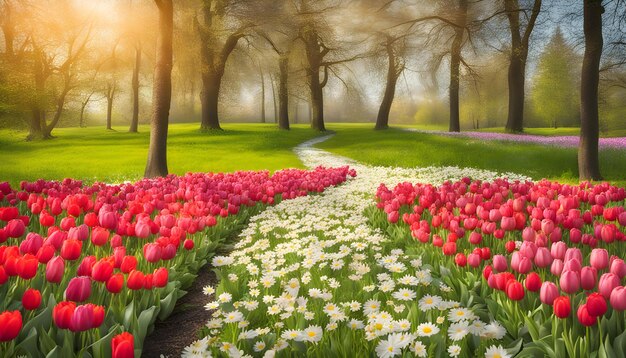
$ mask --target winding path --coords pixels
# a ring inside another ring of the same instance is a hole
[[[348,323],[360,326],[367,331],[374,321],[363,318],[362,310],[369,311],[365,304],[378,305],[377,311],[396,312],[398,316],[406,316],[404,309],[417,304],[417,299],[377,302],[374,297],[387,297],[402,287],[412,292],[420,285],[428,286],[433,280],[429,271],[423,268],[420,259],[406,254],[399,248],[384,250],[385,245],[391,238],[369,225],[363,210],[372,205],[377,186],[383,183],[389,186],[402,182],[426,182],[436,184],[466,176],[486,180],[502,175],[489,171],[451,167],[434,167],[410,169],[367,166],[313,147],[331,136],[323,136],[300,144],[293,150],[307,167],[348,165],[357,170],[357,177],[339,186],[326,189],[323,193],[283,201],[253,217],[239,236],[239,241],[229,256],[214,258],[213,263],[220,271],[223,279],[215,294],[208,297],[207,310],[219,309],[207,326],[211,328],[211,335],[188,346],[183,353],[184,357],[202,356],[211,347],[221,350],[234,357],[254,352],[238,350],[233,343],[239,340],[250,340],[249,345],[269,354],[289,347],[290,340],[288,328],[294,328],[290,317],[303,315],[310,330],[300,334],[294,341],[312,342],[323,335],[349,334]],[[261,335],[273,334],[278,338],[272,346],[264,347]],[[405,331],[415,331],[418,326],[405,319],[399,321]],[[328,305],[346,308],[351,303],[349,315],[330,309]],[[442,304],[448,308],[458,307],[458,302],[444,300]],[[246,323],[239,331],[232,325],[238,322]],[[518,175],[506,174],[510,179],[527,179]],[[251,311],[258,319],[246,320]],[[389,332],[369,338],[385,338]],[[447,288],[443,287],[433,287],[433,293]],[[496,331],[501,328],[495,323],[491,328]],[[415,343],[411,341],[412,349],[417,349]],[[259,314],[267,319],[259,321]],[[398,280],[398,273],[405,276]]]

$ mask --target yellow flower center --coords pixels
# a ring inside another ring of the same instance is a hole
[[[433,330],[429,327],[424,327],[423,330],[424,333],[431,333],[432,331]]]

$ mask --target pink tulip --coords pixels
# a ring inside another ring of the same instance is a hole
[[[591,290],[595,288],[597,277],[597,272],[595,268],[590,266],[586,266],[582,268],[581,273],[581,285],[584,290]]]
[[[481,259],[480,255],[473,253],[467,256],[467,262],[469,265],[470,266],[475,268],[479,266],[481,261]]]
[[[550,266],[552,263],[553,259],[550,252],[547,248],[543,247],[539,247],[537,250],[534,260],[535,263],[538,267],[543,268]]]
[[[519,264],[523,256],[522,256],[518,250],[511,255],[511,258],[510,265],[513,270],[518,271],[519,269]]]
[[[556,276],[560,276],[563,270],[564,265],[562,260],[558,259],[557,259],[553,261],[551,267],[551,271],[552,275]]]
[[[66,299],[69,301],[81,302],[86,300],[90,297],[91,293],[91,277],[83,276],[79,276],[71,279],[69,282],[65,292]]]
[[[503,255],[494,255],[492,261],[493,259],[493,267],[496,271],[501,272],[505,271],[508,269],[508,265],[507,260]]]
[[[574,272],[580,273],[582,266],[579,260],[575,259],[570,259],[565,262],[563,269],[563,271],[576,271]]]
[[[576,259],[580,262],[583,262],[582,254],[580,250],[576,248],[568,248],[566,251],[563,261],[565,262],[571,259]]]
[[[582,231],[577,228],[572,228],[571,230],[570,228],[570,233],[569,237],[570,241],[574,243],[578,243],[581,241],[582,237]]]
[[[559,285],[560,283],[561,290],[569,294],[572,294],[576,292],[580,289],[580,278],[578,274],[573,271],[563,271],[559,280]]]
[[[515,218],[511,217],[502,217],[501,222],[501,228],[506,231],[511,231],[515,230],[516,223]]]
[[[567,250],[567,246],[564,242],[560,241],[558,242],[554,242],[551,247],[550,251],[553,258],[563,260],[565,256]]]
[[[615,259],[611,262],[610,267],[610,272],[616,275],[621,279],[625,276],[626,276],[626,266],[625,262],[621,259]]]
[[[614,288],[620,286],[620,280],[618,276],[612,273],[604,273],[600,278],[598,286],[598,290],[606,299],[610,298],[611,293]]]
[[[523,241],[519,251],[521,255],[528,258],[532,260],[535,256],[537,250],[537,246],[534,242],[524,241]]]
[[[534,241],[535,239],[535,232],[533,228],[531,227],[525,227],[522,233],[522,237],[524,241]]]
[[[610,303],[613,309],[617,310],[618,311],[622,311],[626,310],[626,288],[622,286],[618,286],[613,289],[610,296]]]
[[[605,249],[601,249],[597,248],[592,250],[590,258],[591,267],[592,266],[598,270],[600,270],[604,269],[608,267],[609,259],[608,251]]]
[[[555,284],[549,281],[544,281],[542,284],[540,291],[540,299],[543,303],[548,305],[552,305],[554,301],[559,295],[559,291]]]
[[[527,257],[523,257],[520,261],[517,271],[522,274],[524,274],[529,273],[532,268],[532,264],[531,260]]]
[[[541,230],[547,235],[548,235],[554,230],[555,226],[554,222],[552,220],[548,219],[544,219],[541,223]]]
[[[54,256],[46,265],[46,271],[45,276],[47,281],[53,283],[60,283],[63,277],[65,269],[65,264],[63,259],[59,256]]]

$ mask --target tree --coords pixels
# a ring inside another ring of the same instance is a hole
[[[388,66],[384,95],[378,111],[375,129],[379,130],[388,128],[390,110],[395,96],[396,86],[398,79],[404,70],[405,66],[403,57],[406,46],[406,36],[394,36],[386,34],[386,39],[383,45],[385,52],[387,56]]]
[[[599,125],[598,102],[599,71],[603,47],[602,22],[602,15],[604,11],[601,0],[584,0],[583,21],[585,44],[585,48],[581,76],[581,127],[578,157],[579,176],[580,180],[602,180],[599,164]]]
[[[242,2],[231,0],[202,0],[202,22],[196,19],[199,36],[202,43],[200,48],[202,85],[201,98],[202,109],[201,122],[201,130],[221,130],[218,113],[218,105],[221,85],[227,61],[240,39],[247,35],[247,30],[253,27],[252,23],[244,20],[233,29],[226,28],[225,24],[238,18],[238,10],[247,5]]]
[[[576,88],[577,82],[575,78],[578,72],[574,70],[577,66],[577,59],[572,50],[566,43],[560,28],[557,28],[552,38],[539,58],[534,83],[532,95],[535,112],[547,125],[556,128],[565,125],[578,125],[577,94]]]
[[[167,154],[167,140],[169,113],[171,103],[172,87],[172,80],[171,75],[172,71],[173,51],[173,0],[154,0],[159,12],[159,29],[157,43],[157,55],[154,73],[153,94],[153,109],[151,123],[150,142],[147,163],[144,175],[147,178],[168,175],[166,152]]]
[[[469,0],[458,0],[458,4],[454,12],[455,16],[454,21],[455,25],[454,30],[454,37],[451,45],[450,54],[450,82],[449,89],[450,115],[449,132],[460,132],[460,126],[459,94],[460,86],[460,67],[462,60],[462,51],[465,40],[466,42],[465,31],[468,20],[467,15],[469,4]]]
[[[542,0],[535,0],[529,17],[527,13],[528,9],[524,9],[520,8],[518,0],[504,0],[505,11],[509,22],[509,26],[511,34],[511,51],[508,78],[509,88],[509,109],[506,130],[510,132],[522,132],[523,130],[525,87],[525,81],[526,65],[528,54],[530,37],[541,9]],[[528,20],[525,28],[521,34],[522,26],[520,22],[520,13],[524,13]]]

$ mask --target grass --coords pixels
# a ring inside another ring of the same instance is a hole
[[[89,182],[100,181],[115,183],[127,180],[136,180],[141,178],[145,167],[149,140],[149,126],[141,126],[138,134],[128,133],[126,127],[120,127],[118,131],[108,131],[100,127],[56,129],[53,133],[57,138],[45,141],[29,142],[24,141],[26,133],[0,129],[0,181],[9,181],[13,186],[23,180],[32,181],[40,178],[58,180],[69,177]],[[170,125],[168,143],[168,165],[170,173],[181,174],[188,172],[210,171],[217,172],[226,171],[267,169],[272,171],[290,167],[302,168],[302,164],[291,150],[294,146],[317,135],[305,125],[295,125],[290,132],[277,130],[273,124],[223,124],[224,132],[200,133],[198,123]]]
[[[318,145],[320,148],[370,164],[378,165],[408,167],[423,166],[449,166],[472,167],[503,172],[514,172],[527,175],[536,180],[544,178],[570,183],[577,183],[577,152],[575,148],[559,148],[534,144],[502,142],[496,141],[486,143],[476,140],[408,132],[395,128],[384,131],[373,131],[371,125],[334,124],[327,127],[338,132],[336,136]],[[600,155],[601,169],[605,179],[621,186],[626,186],[626,150],[603,150]]]
[[[524,134],[547,136],[579,136],[580,132],[580,128],[576,127],[563,127],[555,129],[553,128],[543,127],[545,128],[524,128]],[[410,125],[403,124],[396,127],[405,127],[414,128],[422,130],[443,131],[447,131],[449,126],[445,125],[425,124]],[[626,129],[618,129],[616,130],[604,131],[600,133],[600,137],[622,137],[626,136]],[[488,127],[486,128],[482,128],[477,130],[465,129],[462,131],[475,131],[482,132],[505,133],[504,127]]]

